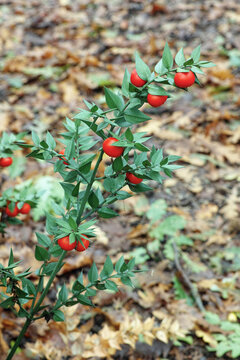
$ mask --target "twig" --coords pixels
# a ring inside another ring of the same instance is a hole
[[[173,242],[172,247],[173,245],[174,255],[174,261],[176,269],[178,270],[182,277],[185,283],[188,287],[191,293],[191,294],[195,301],[197,306],[198,306],[199,310],[204,312],[205,310],[205,309],[199,294],[198,291],[197,287],[194,286],[191,282],[180,263],[179,258],[179,254],[177,246],[175,242]]]

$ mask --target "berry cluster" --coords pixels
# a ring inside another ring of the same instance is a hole
[[[10,201],[8,201],[7,204],[5,211],[8,217],[16,217],[19,213],[24,214],[28,214],[30,212],[31,208],[31,207],[28,203],[24,203],[22,207],[19,210],[18,206],[18,202],[16,202],[14,207],[13,210],[11,210],[9,204],[10,206]]]
[[[195,77],[194,72],[190,71],[188,72],[177,72],[174,77],[174,83],[177,87],[182,88],[187,88],[193,85],[195,81]],[[168,97],[167,95],[153,95],[149,93],[147,96],[147,101],[150,105],[154,107],[158,107],[164,104],[166,101]],[[130,80],[132,84],[136,87],[140,87],[144,86],[147,82],[148,81],[142,80],[138,74],[136,69],[134,69],[131,74]]]
[[[63,237],[59,239],[58,240],[58,244],[63,250],[68,251],[75,249],[76,249],[76,251],[82,252],[86,250],[89,246],[90,243],[88,239],[86,239],[86,234],[85,236],[84,234],[85,238],[81,237],[81,241],[79,241],[75,240],[75,241],[71,243],[70,241],[70,237],[68,236]]]

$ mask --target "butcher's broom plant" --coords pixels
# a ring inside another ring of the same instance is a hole
[[[40,139],[36,133],[32,133],[33,144],[29,145],[20,137],[8,137],[5,133],[0,142],[0,167],[10,169],[16,147],[29,147],[31,152],[26,156],[52,163],[55,172],[63,178],[60,183],[64,191],[63,207],[54,203],[54,213],[46,213],[46,232],[36,234],[38,243],[35,248],[35,258],[41,263],[34,275],[39,279],[36,283],[31,280],[31,268],[21,273],[15,271],[20,261],[15,261],[12,249],[7,266],[0,265],[1,307],[11,309],[19,317],[25,318],[25,323],[6,359],[12,359],[28,328],[34,321],[43,318],[47,321],[64,321],[63,306],[71,306],[79,303],[85,306],[94,306],[92,299],[98,290],[118,291],[117,278],[125,285],[133,286],[132,279],[139,270],[135,269],[134,258],[127,262],[121,256],[114,265],[108,255],[100,273],[94,261],[90,269],[86,280],[81,272],[71,287],[65,284],[60,287],[55,303],[49,304],[45,300],[56,276],[64,265],[64,259],[69,251],[84,252],[91,246],[94,238],[94,226],[99,218],[110,218],[118,216],[113,205],[116,201],[121,201],[139,193],[152,190],[152,181],[162,184],[165,177],[172,177],[172,172],[182,166],[174,164],[181,157],[173,155],[165,156],[162,150],[148,145],[150,137],[145,133],[135,131],[138,125],[152,119],[139,109],[147,102],[152,107],[165,106],[171,95],[169,91],[171,87],[185,90],[195,83],[199,84],[198,75],[203,73],[201,68],[213,66],[210,62],[200,60],[200,46],[194,49],[190,57],[186,60],[182,49],[176,54],[175,63],[167,43],[162,56],[152,71],[136,52],[135,59],[135,68],[130,75],[126,69],[121,89],[116,93],[107,88],[103,89],[108,109],[102,109],[95,103],[84,101],[87,109],[82,109],[71,119],[67,118],[64,124],[66,131],[61,134],[61,148],[49,131],[44,139]],[[4,193],[0,199],[2,229],[16,218],[25,205],[26,214],[36,203],[31,199],[19,198]],[[110,157],[103,176],[99,176],[99,167],[104,158]],[[30,303],[29,307],[24,305]]]

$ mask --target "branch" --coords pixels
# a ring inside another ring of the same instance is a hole
[[[175,242],[173,242],[172,247],[173,245],[174,255],[174,261],[176,269],[178,270],[182,277],[185,283],[189,289],[191,293],[191,294],[195,301],[200,311],[205,311],[205,309],[199,294],[198,291],[197,287],[194,286],[185,272],[183,268],[180,263],[179,258],[179,254],[177,246]]]

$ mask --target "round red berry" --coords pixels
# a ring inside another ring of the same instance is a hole
[[[60,155],[64,155],[65,153],[65,149],[62,149],[59,153]],[[63,161],[64,164],[67,165],[68,165],[68,162],[67,161]],[[67,158],[63,157],[64,160],[67,160],[65,159]]]
[[[158,107],[164,104],[166,101],[168,97],[169,96],[156,95],[148,94],[147,97],[147,101],[150,105],[154,107]]]
[[[28,214],[30,212],[31,208],[31,207],[28,203],[24,203],[22,207],[19,211],[21,214]]]
[[[118,140],[116,138],[110,137],[105,140],[104,139],[103,146],[103,150],[107,155],[111,157],[115,157],[116,158],[121,156],[124,150],[124,147],[121,147],[113,146],[114,143],[118,142]]]
[[[126,177],[129,182],[133,184],[138,184],[142,182],[144,180],[142,179],[137,177],[133,174],[131,173],[126,173]]]
[[[9,207],[10,201],[8,201],[7,206],[5,212],[9,217],[16,217],[18,215],[19,211],[18,206],[17,208],[17,203],[15,203],[15,206],[12,212]]]
[[[177,72],[174,77],[174,81],[175,85],[179,87],[180,88],[185,88],[189,87],[193,85],[195,81],[195,76],[193,72],[191,71],[187,72]]]
[[[131,74],[130,80],[133,85],[137,87],[142,87],[145,83],[146,85],[146,81],[140,78],[138,74],[137,73],[136,69],[134,69]]]
[[[13,161],[11,157],[7,157],[5,158],[0,158],[0,167],[7,167],[11,165]]]
[[[73,243],[70,243],[70,241],[69,236],[64,236],[66,237],[63,237],[59,239],[58,240],[58,244],[63,250],[68,251],[72,250],[76,247],[77,243],[76,239]]]
[[[88,248],[90,243],[89,240],[82,237],[81,238],[82,244],[79,240],[77,244],[76,250],[80,252],[84,251]]]

